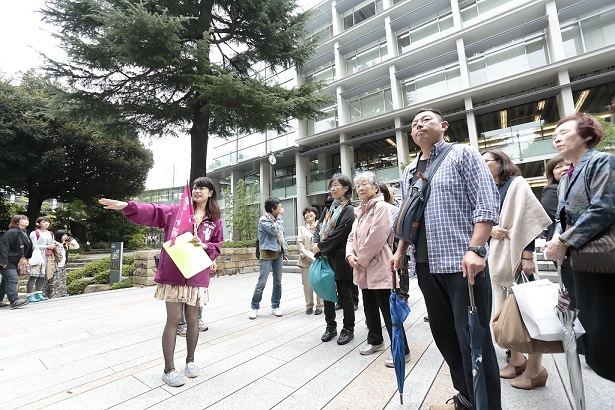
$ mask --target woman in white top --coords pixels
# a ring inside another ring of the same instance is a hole
[[[37,218],[36,223],[37,229],[30,233],[30,238],[34,246],[33,252],[39,252],[42,258],[34,257],[31,260],[31,265],[33,260],[41,261],[41,263],[32,265],[27,286],[27,295],[26,299],[30,302],[36,302],[49,299],[43,295],[42,291],[46,275],[46,268],[48,256],[52,254],[56,246],[52,233],[49,229],[51,225],[51,221],[47,216]]]
[[[55,232],[54,235],[55,243],[60,254],[61,258],[57,265],[57,268],[53,274],[54,275],[45,282],[44,293],[48,298],[55,298],[65,296],[67,293],[67,263],[68,251],[74,249],[79,249],[79,245],[77,241],[64,230],[60,229]]]

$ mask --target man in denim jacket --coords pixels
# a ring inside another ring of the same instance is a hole
[[[278,317],[282,317],[283,313],[279,306],[282,292],[282,284],[281,286],[283,260],[288,260],[288,248],[284,230],[282,223],[282,215],[284,211],[282,207],[280,199],[276,197],[270,197],[265,202],[265,209],[266,213],[259,219],[258,226],[258,237],[260,253],[259,262],[259,275],[251,303],[251,310],[249,314],[249,319],[256,319],[262,296],[270,271],[273,271],[273,288],[271,302],[272,314]]]

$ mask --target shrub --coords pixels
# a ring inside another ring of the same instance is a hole
[[[99,284],[109,284],[110,276],[110,270],[106,270],[98,273],[93,277],[92,283]]]
[[[108,284],[110,275],[110,258],[107,257],[101,258],[88,263],[82,268],[71,271],[67,275],[67,285],[68,293],[71,295],[81,294],[88,284]],[[130,277],[134,266],[134,256],[124,256],[123,261],[122,272],[124,276]],[[81,279],[87,277],[92,277],[92,279],[87,281]]]
[[[233,241],[223,242],[221,246],[223,248],[236,248],[255,247],[256,245],[256,241],[254,240],[243,240],[239,241]]]
[[[94,242],[89,245],[89,248],[92,249],[110,249],[110,247],[111,247],[109,242],[99,241],[101,242]]]
[[[129,288],[133,287],[133,277],[129,276],[124,278],[120,281],[114,284],[110,287],[110,290],[120,289],[125,288]]]
[[[130,249],[140,249],[145,247],[146,245],[146,239],[145,235],[140,233],[137,233],[132,235],[128,235],[123,238],[124,240],[125,248]]]
[[[69,295],[75,295],[82,294],[86,286],[94,282],[91,280],[85,280],[77,279],[67,284],[67,291]]]

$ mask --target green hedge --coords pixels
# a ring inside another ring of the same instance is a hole
[[[256,240],[243,240],[241,241],[233,241],[223,242],[221,246],[223,248],[238,248],[255,247],[256,245]]]
[[[114,284],[110,287],[110,290],[120,289],[125,288],[129,288],[133,287],[133,278],[134,277],[130,276],[124,278],[120,281]]]
[[[69,295],[73,295],[82,294],[86,286],[90,284],[108,284],[110,275],[110,258],[104,257],[88,263],[82,268],[72,271],[67,274],[67,291]],[[123,259],[122,274],[127,277],[120,281],[125,283],[120,287],[129,287],[124,280],[129,278],[132,283],[131,275],[134,268],[134,256],[125,256]],[[89,278],[93,278],[88,280],[83,280],[83,278]]]

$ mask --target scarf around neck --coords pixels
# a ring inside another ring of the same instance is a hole
[[[345,201],[343,203],[339,200],[334,200],[330,207],[327,211],[324,219],[322,224],[320,228],[320,239],[322,240],[329,236],[334,229],[338,221],[342,211],[344,207],[349,201],[344,197]]]

